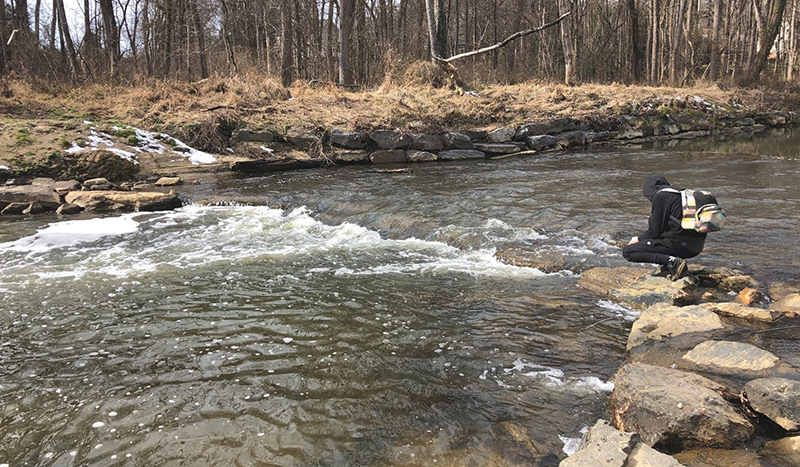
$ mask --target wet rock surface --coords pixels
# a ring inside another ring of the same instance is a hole
[[[783,378],[764,378],[750,381],[745,386],[743,392],[751,409],[766,416],[785,430],[795,432],[800,431],[800,380],[795,380]]]
[[[639,433],[643,441],[657,449],[673,452],[701,447],[733,448],[749,440],[754,432],[754,427],[735,407],[722,397],[723,386],[707,378],[692,373],[639,363],[623,365],[614,377],[615,388],[610,399],[612,418],[616,427],[621,430]]]

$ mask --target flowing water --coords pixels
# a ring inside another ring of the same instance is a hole
[[[764,281],[798,282],[800,185],[799,136],[782,132],[759,138],[692,141],[668,147],[559,154],[493,161],[420,165],[403,174],[374,173],[363,167],[345,167],[242,178],[223,174],[180,189],[194,203],[174,212],[59,218],[50,215],[0,221],[0,462],[1,466],[84,465],[396,466],[401,465],[556,465],[587,426],[606,415],[611,376],[622,360],[629,327],[637,313],[576,288],[577,275],[566,271],[550,274],[497,262],[493,252],[507,245],[524,245],[577,260],[582,268],[623,264],[617,244],[644,229],[649,207],[640,190],[645,176],[660,172],[676,185],[713,190],[729,212],[729,228],[710,237],[700,263],[736,267]],[[786,354],[797,348],[774,346]]]

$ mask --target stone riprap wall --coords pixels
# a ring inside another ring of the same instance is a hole
[[[259,131],[244,129],[235,131],[229,141],[230,147],[241,150],[248,145],[261,146],[261,155],[231,163],[231,170],[246,172],[274,171],[316,167],[333,164],[391,164],[495,158],[513,155],[531,155],[543,152],[606,145],[637,144],[662,140],[694,138],[718,134],[755,133],[771,128],[791,126],[797,122],[797,115],[793,112],[777,112],[742,116],[735,113],[708,113],[687,111],[647,117],[622,116],[599,122],[593,122],[564,118],[497,128],[491,131],[479,130],[450,131],[438,134],[404,132],[390,129],[382,129],[365,132],[347,131],[338,129],[326,130],[289,129],[283,134],[267,130]],[[277,152],[263,145],[271,143],[281,146]]]

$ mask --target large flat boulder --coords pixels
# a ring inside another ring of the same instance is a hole
[[[628,340],[627,349],[629,350],[648,341],[660,341],[683,335],[708,333],[724,328],[724,325],[719,317],[714,313],[698,306],[691,306],[681,307],[670,305],[666,303],[659,303],[644,310],[633,324]]]
[[[693,364],[705,371],[721,374],[732,375],[753,375],[777,369],[780,363],[780,359],[772,353],[747,343],[724,341],[708,340],[697,345],[683,356],[683,360]]]
[[[622,431],[639,433],[644,442],[661,451],[672,452],[696,448],[735,448],[750,439],[754,431],[752,424],[732,405],[722,397],[723,386],[709,379],[692,373],[640,363],[629,363],[620,368],[614,378],[615,387],[610,399],[612,418],[615,426]]]
[[[81,191],[68,193],[65,198],[67,203],[76,205],[86,210],[103,211],[108,210],[131,211],[154,211],[175,209],[182,206],[182,202],[176,194],[172,193],[150,192],[95,191]]]
[[[763,378],[750,381],[745,385],[743,392],[746,396],[749,405],[753,410],[766,416],[787,431],[800,431],[800,380],[795,380],[783,378]]]
[[[444,161],[470,160],[479,159],[485,159],[486,157],[485,153],[477,150],[463,149],[454,149],[452,150],[448,150],[442,151],[438,153],[438,159]]]
[[[578,282],[578,286],[612,298],[638,308],[644,308],[657,303],[665,302],[676,305],[684,305],[696,303],[702,295],[702,290],[692,278],[688,276],[673,282],[666,278],[652,275],[650,269],[635,267],[619,267],[613,268],[599,267],[587,270],[581,276]]]
[[[44,185],[25,185],[21,186],[14,186],[0,187],[0,210],[11,203],[19,203],[28,204],[37,202],[47,209],[56,209],[61,203],[61,198],[52,187]]]
[[[714,302],[712,303],[704,303],[700,305],[703,308],[714,312],[721,315],[730,316],[746,320],[768,322],[773,322],[784,314],[775,310],[771,310],[745,305],[741,303],[731,302]]]

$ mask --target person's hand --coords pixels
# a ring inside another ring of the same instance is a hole
[[[628,245],[632,245],[639,242],[638,236],[633,236],[628,244]]]

